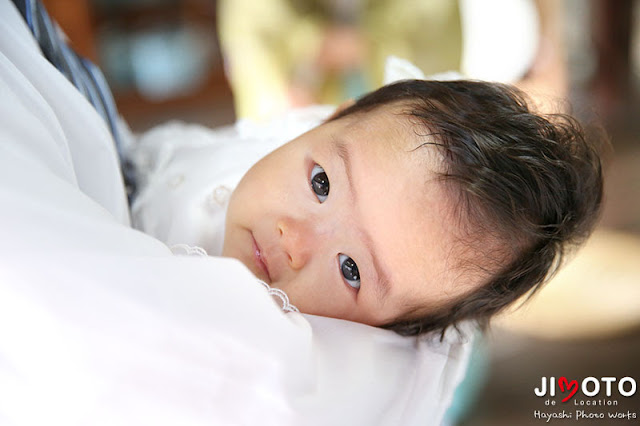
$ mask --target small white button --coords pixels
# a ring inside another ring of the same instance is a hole
[[[216,208],[219,206],[224,206],[228,200],[231,193],[231,191],[227,186],[222,185],[215,188],[210,195],[208,202],[211,207]]]
[[[181,185],[185,179],[184,175],[180,174],[176,175],[175,175],[169,180],[168,185],[170,188],[174,189]]]

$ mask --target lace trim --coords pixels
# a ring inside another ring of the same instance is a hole
[[[280,289],[270,287],[268,284],[263,281],[259,280],[257,281],[264,286],[267,290],[268,294],[272,296],[275,299],[279,300],[282,304],[281,308],[285,313],[290,312],[300,312],[295,306],[291,304],[288,297],[284,291]]]
[[[176,244],[170,247],[170,249],[174,255],[198,256],[203,257],[208,256],[207,252],[202,248],[197,246],[190,246],[186,244]]]

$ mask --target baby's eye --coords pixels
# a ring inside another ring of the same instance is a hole
[[[312,189],[321,203],[325,201],[329,193],[330,185],[329,180],[326,173],[322,167],[316,164],[311,171],[310,182]]]
[[[341,272],[344,278],[348,284],[352,287],[356,289],[360,289],[360,276],[358,268],[355,262],[349,257],[343,254],[339,254],[339,261]]]

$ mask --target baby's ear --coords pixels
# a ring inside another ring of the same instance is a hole
[[[355,104],[355,99],[351,98],[341,103],[331,115],[326,120],[326,121],[330,121],[332,120],[342,112],[342,111]]]

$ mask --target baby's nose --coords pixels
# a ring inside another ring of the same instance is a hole
[[[318,244],[317,240],[317,234],[313,226],[309,221],[303,219],[283,218],[277,222],[277,229],[279,233],[280,242],[281,246],[288,258],[289,264],[292,269],[297,270],[305,266]]]

